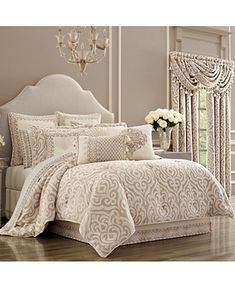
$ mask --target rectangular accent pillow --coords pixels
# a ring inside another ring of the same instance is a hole
[[[127,143],[128,149],[129,150],[128,155],[128,159],[133,160],[151,160],[156,159],[153,148],[152,141],[152,125],[146,124],[148,125],[144,125],[132,127],[128,127],[125,132],[122,132],[122,134],[126,134],[128,136],[129,140]]]
[[[116,136],[102,136],[98,137],[82,136],[79,137],[79,153],[78,162],[81,164],[97,162],[111,161],[122,160],[127,160],[126,142],[127,138],[125,135],[118,135]]]
[[[12,152],[11,165],[13,166],[22,165],[23,161],[23,159],[20,144],[21,143],[20,138],[19,131],[21,130],[25,130],[29,129],[32,125],[40,127],[56,127],[57,125],[57,119],[56,115],[37,116],[21,114],[19,113],[10,112],[9,114],[8,112],[8,118],[11,136],[12,144]]]
[[[97,136],[118,135],[121,131],[125,130],[125,127],[101,127],[69,129],[60,129],[59,127],[56,129],[43,129],[36,127],[32,127],[31,131],[31,139],[32,161],[32,165],[34,166],[48,158],[68,152],[78,153],[79,149],[79,136]]]
[[[87,124],[99,124],[101,121],[101,114],[97,113],[89,114],[85,115],[79,114],[72,114],[64,113],[57,111],[56,114],[58,120],[59,126],[71,126],[71,121],[79,121],[80,123]]]

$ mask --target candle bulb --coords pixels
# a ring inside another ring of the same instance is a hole
[[[96,28],[92,27],[91,30],[91,37],[92,41],[96,41],[98,38],[98,33],[96,32]]]
[[[63,43],[64,39],[64,34],[63,36],[62,31],[60,28],[58,31],[58,35],[56,35],[57,42],[60,44],[61,43]]]
[[[84,57],[84,44],[82,41],[81,46],[80,55],[80,59],[82,59],[83,61]]]
[[[76,42],[78,37],[78,34],[75,29],[73,29],[69,32],[71,33],[68,33],[70,41],[72,42]]]

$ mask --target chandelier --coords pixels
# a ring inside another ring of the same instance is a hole
[[[92,26],[90,28],[90,35],[88,39],[88,47],[86,48],[83,42],[80,41],[82,32],[82,28],[73,28],[68,34],[67,46],[65,43],[66,37],[64,33],[63,35],[62,28],[58,29],[58,34],[56,35],[57,43],[56,47],[59,49],[60,56],[65,57],[66,62],[70,64],[76,64],[79,68],[81,74],[84,75],[87,65],[88,64],[93,63],[97,63],[103,59],[106,54],[106,50],[109,45],[109,39],[107,38],[107,34],[105,28],[103,31],[103,37],[99,42],[99,35],[97,31],[96,27]],[[67,50],[67,53],[64,51]]]

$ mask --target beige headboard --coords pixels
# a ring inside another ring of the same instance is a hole
[[[43,115],[52,114],[56,111],[61,111],[67,113],[84,114],[95,113],[93,112],[101,113],[103,122],[109,123],[114,121],[114,115],[102,106],[95,98],[90,91],[83,90],[79,84],[69,76],[58,74],[46,76],[42,79],[34,86],[26,86],[21,93],[9,102],[0,107],[0,133],[4,135],[6,144],[4,148],[0,153],[0,157],[9,158],[11,157],[11,142],[7,114],[10,112],[16,112],[31,115]]]

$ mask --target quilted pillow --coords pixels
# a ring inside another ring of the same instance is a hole
[[[98,137],[82,136],[79,137],[79,153],[78,162],[82,164],[88,163],[99,162],[110,161],[123,160],[127,160],[127,152],[126,148],[127,148],[126,144],[127,138],[125,135],[118,135],[116,136],[102,136]]]
[[[71,121],[78,121],[83,124],[99,124],[101,121],[101,114],[97,113],[84,115],[80,114],[72,114],[64,113],[57,111],[56,114],[58,120],[59,126],[71,126]]]
[[[57,125],[57,120],[56,115],[36,116],[22,114],[10,112],[9,114],[8,112],[8,118],[11,136],[12,144],[12,152],[11,165],[13,166],[22,165],[23,161],[23,157],[20,144],[21,143],[19,131],[22,130],[28,130],[32,125],[40,127],[56,127]]]

